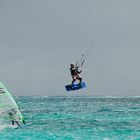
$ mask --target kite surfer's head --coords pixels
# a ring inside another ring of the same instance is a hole
[[[74,63],[70,64],[71,68],[74,68],[76,66],[73,64]]]

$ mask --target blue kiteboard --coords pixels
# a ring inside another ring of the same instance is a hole
[[[66,85],[65,87],[66,91],[69,91],[78,90],[86,87],[85,82],[81,82],[81,84],[74,83],[73,85]]]

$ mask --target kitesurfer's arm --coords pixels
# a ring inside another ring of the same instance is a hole
[[[78,75],[79,74],[83,71],[78,71]]]

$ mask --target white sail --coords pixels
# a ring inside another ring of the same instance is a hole
[[[2,82],[0,82],[0,117],[1,117],[7,120],[12,121],[16,121],[20,123],[23,122],[23,117],[15,101],[12,96],[8,91]]]

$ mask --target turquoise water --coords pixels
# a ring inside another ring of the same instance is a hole
[[[26,119],[26,125],[21,127],[14,128],[7,125],[0,125],[0,140],[11,140],[9,139],[24,140],[127,140],[140,140],[140,97],[126,97],[128,98],[122,97],[17,97],[16,100],[24,115]]]

